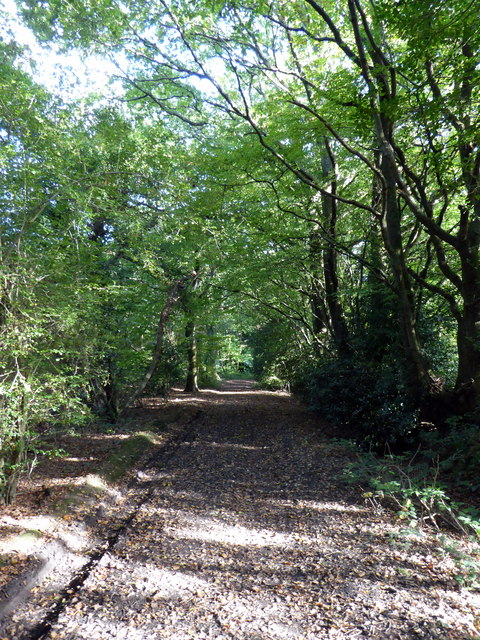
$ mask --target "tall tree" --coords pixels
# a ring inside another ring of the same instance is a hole
[[[313,0],[232,2],[184,2],[128,0],[106,14],[101,2],[78,6],[63,5],[55,0],[38,5],[32,1],[22,3],[24,14],[43,38],[97,49],[117,58],[129,92],[128,99],[162,121],[176,122],[191,140],[210,137],[215,114],[225,114],[234,124],[231,131],[261,148],[267,171],[258,170],[254,180],[267,182],[284,214],[310,221],[315,246],[322,247],[322,282],[315,270],[316,294],[312,296],[317,333],[327,325],[338,347],[345,343],[346,327],[342,301],[348,298],[341,279],[355,262],[389,287],[396,299],[398,332],[402,351],[399,356],[409,380],[411,394],[419,402],[438,392],[442,382],[432,372],[419,327],[425,293],[447,307],[457,326],[458,371],[451,401],[453,410],[466,411],[476,404],[480,387],[478,225],[478,186],[480,159],[478,144],[478,37],[474,3],[455,0],[447,10],[441,1],[429,3],[428,12],[413,3],[396,6],[386,1],[344,0],[334,5]],[[382,246],[375,256],[366,246],[381,234]],[[312,261],[312,246],[303,244],[304,259]],[[326,154],[317,141],[328,139],[331,152]],[[330,167],[322,166],[321,157],[330,159]],[[378,232],[371,234],[373,220]]]

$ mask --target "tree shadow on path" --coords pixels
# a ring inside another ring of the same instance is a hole
[[[184,407],[200,406],[203,412],[171,456],[160,458],[144,472],[144,481],[154,490],[114,549],[106,555],[60,617],[50,638],[104,640],[205,639],[266,640],[379,639],[472,640],[480,635],[475,630],[474,596],[460,592],[428,535],[398,535],[400,527],[391,515],[378,513],[358,502],[358,493],[342,484],[339,475],[349,456],[316,433],[314,421],[289,394],[254,391],[252,382],[242,380],[225,382],[220,392],[209,391],[190,396],[178,395],[170,401]]]

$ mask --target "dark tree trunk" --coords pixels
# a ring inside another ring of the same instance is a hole
[[[107,381],[104,386],[104,397],[105,401],[104,408],[105,416],[109,421],[114,422],[118,419],[119,413],[118,395],[115,377],[115,364],[113,355],[109,354],[107,358],[108,376]]]
[[[401,213],[397,198],[396,179],[396,173],[390,165],[392,161],[389,153],[382,154],[380,167],[384,180],[384,215],[382,221],[382,234],[385,247],[389,256],[394,285],[397,297],[400,329],[400,338],[402,346],[406,372],[412,397],[419,399],[426,394],[430,394],[433,388],[433,380],[430,373],[427,361],[422,352],[416,329],[416,319],[415,300],[412,290],[403,248],[401,222]]]
[[[315,337],[320,338],[325,331],[331,331],[331,329],[325,302],[325,293],[322,276],[322,262],[323,242],[317,227],[310,233],[309,244],[309,251],[311,278],[309,297],[312,314],[312,326]]]
[[[392,290],[381,275],[388,273],[385,263],[386,254],[382,237],[382,232],[375,215],[371,215],[370,225],[364,249],[364,257],[371,267],[365,270],[361,264],[360,287],[365,286],[364,292],[359,291],[358,300],[357,323],[360,329],[362,337],[361,346],[364,358],[376,365],[380,365],[386,355],[394,349],[398,351],[399,341],[397,305]],[[382,211],[383,197],[382,183],[378,175],[374,175],[372,182],[372,208],[377,214]],[[377,149],[374,158],[374,165],[380,170],[380,155]]]
[[[332,334],[335,345],[340,356],[349,356],[351,352],[349,344],[349,335],[342,305],[340,300],[339,289],[336,240],[337,228],[337,201],[335,197],[337,189],[336,179],[335,160],[329,142],[325,139],[325,150],[322,156],[322,177],[330,182],[330,188],[331,196],[322,193],[322,210],[324,222],[329,234],[329,240],[326,244],[323,256],[323,268],[325,285],[326,303],[330,317]]]
[[[5,505],[14,504],[16,500],[18,484],[23,465],[26,460],[26,443],[24,437],[20,437],[12,448],[9,453],[2,461],[2,466],[5,466],[4,479],[1,489],[0,496],[0,503]]]
[[[318,283],[312,282],[312,290],[310,293],[310,303],[312,315],[312,327],[315,337],[319,338],[325,329],[329,329],[329,324],[325,308],[325,306],[322,294],[318,287]]]
[[[479,335],[478,326],[480,318],[480,312],[478,305],[474,305],[478,308],[466,312],[459,323],[457,333],[458,363],[457,376],[455,386],[455,394],[459,401],[458,413],[463,413],[472,410],[475,406],[478,400],[480,392],[480,355],[478,347],[473,346],[479,342]]]
[[[460,242],[458,248],[462,264],[463,304],[463,313],[459,320],[457,334],[458,362],[457,377],[455,387],[455,393],[458,398],[460,412],[468,411],[474,408],[480,396],[480,266],[479,262],[480,222],[475,219],[468,227],[464,241]]]
[[[457,248],[461,260],[463,312],[458,324],[457,338],[458,354],[459,358],[455,391],[462,409],[469,411],[477,405],[480,399],[480,267],[479,260],[480,238],[480,151],[478,141],[478,124],[467,114],[460,118],[463,126],[459,138],[458,153],[461,161],[463,181],[467,192],[467,207],[460,207],[460,223]],[[456,80],[461,87],[460,98],[467,111],[472,99],[475,73],[475,69],[478,63],[478,55],[471,46],[468,27],[466,28],[462,45],[463,66],[462,75]]]

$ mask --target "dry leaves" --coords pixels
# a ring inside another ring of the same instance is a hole
[[[192,398],[181,395],[171,401],[187,408],[201,406],[203,412],[178,446],[145,471],[153,491],[115,546],[106,553],[80,590],[69,598],[48,638],[105,640],[208,639],[266,640],[379,639],[471,640],[479,636],[476,594],[460,593],[451,574],[438,566],[435,543],[427,537],[393,545],[391,534],[399,530],[392,517],[374,512],[358,500],[359,495],[342,485],[338,475],[349,453],[322,440],[312,419],[290,396],[231,387],[224,393],[207,392]],[[16,618],[9,629],[17,629],[22,621]]]

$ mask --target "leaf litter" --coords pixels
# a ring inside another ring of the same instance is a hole
[[[450,567],[440,558],[433,532],[406,538],[401,532],[404,525],[388,512],[382,512],[363,502],[360,491],[341,482],[341,470],[348,461],[349,452],[322,435],[322,426],[289,394],[255,391],[250,384],[231,381],[220,392],[206,391],[196,395],[177,394],[169,402],[187,412],[199,407],[202,411],[167,456],[159,455],[150,466],[138,471],[130,499],[120,501],[116,517],[120,519],[144,484],[149,487],[148,499],[141,499],[129,525],[91,570],[79,589],[67,597],[45,638],[53,640],[150,640],[159,639],[182,640],[266,640],[379,639],[472,640],[480,637],[479,595],[460,588]],[[6,638],[28,637],[29,600],[9,620],[1,634]],[[41,583],[36,590],[48,601],[48,584]],[[114,515],[106,512],[105,528]]]

